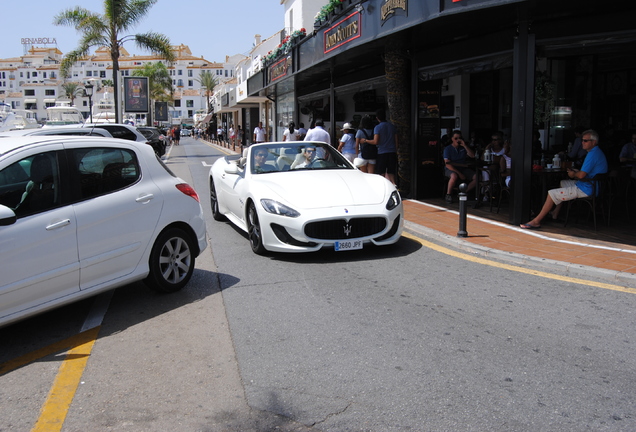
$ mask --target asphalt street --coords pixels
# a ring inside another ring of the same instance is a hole
[[[252,253],[245,235],[228,223],[212,221],[207,194],[209,165],[222,154],[222,149],[188,138],[172,150],[167,165],[198,190],[207,218],[210,247],[198,260],[194,278],[180,294],[157,295],[139,283],[115,290],[61,430],[202,431],[322,430],[327,431],[528,431],[635,430],[636,364],[633,353],[635,295],[542,276],[447,253],[407,234],[395,246],[346,252],[321,251],[315,254],[258,256]],[[64,351],[53,353],[0,375],[0,431],[32,430],[65,358]],[[86,301],[0,330],[0,365],[78,333],[92,301]]]

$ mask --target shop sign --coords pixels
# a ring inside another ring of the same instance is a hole
[[[408,0],[385,0],[381,7],[380,17],[381,19],[381,25],[384,25],[387,20],[395,16],[408,16]]]
[[[269,70],[270,78],[270,82],[277,80],[286,76],[288,72],[289,67],[291,64],[291,56],[288,56],[270,66]]]
[[[53,44],[57,44],[56,38],[41,37],[39,38],[21,38],[21,44],[24,45],[34,45]]]
[[[325,54],[358,38],[361,36],[361,17],[360,13],[356,11],[334,25],[330,28],[324,31],[324,52]]]

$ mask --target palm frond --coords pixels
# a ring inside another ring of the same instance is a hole
[[[78,28],[84,20],[93,15],[92,11],[79,7],[75,7],[77,8],[68,9],[60,13],[54,17],[53,23],[54,25],[71,26]]]
[[[174,54],[168,37],[159,33],[151,32],[133,35],[133,37],[138,47],[143,49],[147,49],[155,53],[160,55],[167,60],[171,62],[174,61]]]

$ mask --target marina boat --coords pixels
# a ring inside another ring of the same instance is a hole
[[[97,103],[93,105],[92,112],[92,123],[113,123],[116,121],[115,112],[115,107],[114,100],[110,92],[104,92],[103,96]]]
[[[14,129],[20,130],[27,129],[35,129],[41,127],[37,120],[37,116],[35,112],[30,110],[15,110],[15,114]]]
[[[80,126],[84,124],[84,118],[81,111],[77,107],[68,105],[70,104],[63,102],[54,106],[46,108],[47,119],[43,127],[50,127],[70,125],[75,125]]]
[[[15,113],[12,109],[10,105],[5,103],[0,103],[0,131],[7,131],[11,130],[15,128]]]

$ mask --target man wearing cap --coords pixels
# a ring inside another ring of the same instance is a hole
[[[351,124],[347,122],[342,126],[343,135],[340,140],[338,149],[349,161],[353,163],[353,161],[357,156],[355,149],[355,138],[353,133],[354,129]]]

